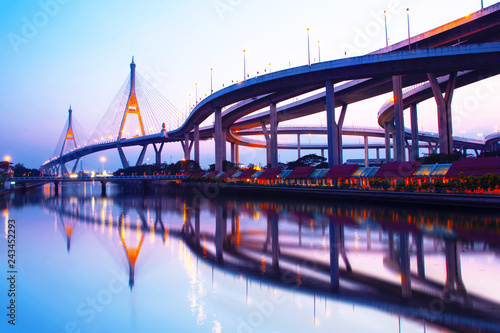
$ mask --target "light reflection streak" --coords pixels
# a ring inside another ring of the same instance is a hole
[[[4,229],[5,235],[5,239],[9,238],[8,237],[8,226],[9,214],[8,209],[4,209],[6,210],[3,210],[3,215],[5,216]]]

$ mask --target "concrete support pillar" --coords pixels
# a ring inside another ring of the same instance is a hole
[[[59,192],[59,183],[60,182],[56,181],[55,180],[54,185],[55,196],[58,196]]]
[[[117,145],[117,148],[122,165],[124,169],[129,168],[129,164],[126,158],[122,148],[120,145]]]
[[[419,156],[419,150],[418,129],[418,128],[417,105],[418,104],[414,103],[410,106],[411,129],[411,153],[410,160],[412,161],[416,161]]]
[[[216,259],[219,263],[223,261],[223,247],[226,235],[227,221],[227,216],[226,207],[219,203],[216,207],[216,228],[215,237]]]
[[[164,143],[161,143],[158,148],[154,143],[153,145],[155,152],[155,164],[157,165],[161,165],[161,153],[164,146]]]
[[[143,165],[145,154],[147,150],[147,145],[144,145],[142,149],[140,154],[136,163],[136,167],[137,166]]]
[[[414,239],[416,244],[417,258],[417,272],[419,277],[424,278],[425,278],[425,268],[424,255],[423,240],[423,236],[421,235],[414,235]]]
[[[391,148],[390,141],[390,125],[388,121],[387,123],[386,121],[384,130],[385,132],[385,148],[386,162],[390,162],[391,161],[391,157],[390,146]]]
[[[184,134],[184,138],[183,142],[184,146],[184,159],[187,160],[185,161],[190,160],[190,155],[189,138],[189,132],[188,132]]]
[[[365,167],[367,167],[369,166],[369,162],[368,145],[368,136],[364,136],[364,153],[365,163]]]
[[[278,137],[277,132],[278,126],[276,106],[276,102],[275,104],[274,102],[270,104],[270,143],[271,167],[274,168],[278,167]]]
[[[378,164],[380,160],[380,151],[377,147],[376,152],[376,160]]]
[[[267,166],[271,165],[271,139],[268,131],[266,127],[264,122],[261,122],[261,125],[266,142],[266,164]]]
[[[236,164],[239,164],[239,146],[237,143],[235,146],[235,156]]]
[[[75,173],[77,169],[79,161],[80,161],[80,157],[79,159],[78,157],[72,169],[72,173]]]
[[[342,107],[340,115],[338,121],[338,135],[339,155],[339,164],[343,164],[343,145],[342,130],[345,117],[347,109],[348,104],[343,104]]]
[[[401,273],[402,293],[403,298],[411,298],[411,275],[410,266],[409,243],[409,237],[408,233],[401,233],[399,237],[400,243],[400,261]]]
[[[223,138],[222,124],[221,107],[216,107],[214,111],[215,119],[214,123],[215,129],[215,167],[216,171],[222,171],[224,157],[223,153],[224,153],[225,138]]]
[[[404,136],[404,129],[403,106],[402,78],[401,75],[393,76],[393,85],[394,107],[395,131],[395,149],[395,161],[401,162],[405,161]]]
[[[199,138],[199,124],[195,124],[194,127],[194,158],[195,162],[199,163],[200,159],[200,155]]]
[[[325,83],[326,87],[326,103],[327,125],[327,134],[328,156],[328,163],[329,167],[340,164],[340,149],[338,137],[339,137],[338,133],[339,129],[335,118],[335,107],[334,86],[332,81],[328,81]]]
[[[66,167],[64,163],[59,164],[61,165],[61,175],[68,175],[68,172]]]
[[[335,223],[331,219],[329,223],[330,247],[330,271],[331,287],[333,291],[338,291],[339,287],[339,278],[340,274],[339,267],[340,240],[340,225]]]
[[[453,71],[449,76],[448,82],[444,98],[435,74],[431,73],[427,74],[431,88],[437,104],[438,120],[439,141],[440,153],[451,154],[453,151],[453,138],[451,109],[451,105],[456,82],[457,73]]]
[[[235,148],[236,144],[233,142],[232,143],[231,141],[230,146],[231,161],[232,163],[236,163],[235,161],[236,159],[235,152]]]
[[[300,159],[301,155],[300,139],[300,134],[297,134],[297,147],[298,159]]]

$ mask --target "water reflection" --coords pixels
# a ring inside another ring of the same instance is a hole
[[[187,295],[188,309],[197,326],[209,325],[216,330],[260,331],[264,327],[271,331],[309,330],[307,323],[331,331],[345,315],[346,307],[352,307],[351,323],[343,323],[353,331],[368,330],[388,331],[383,324],[386,316],[397,315],[398,329],[402,318],[409,331],[421,332],[445,329],[467,331],[475,328],[495,331],[500,329],[499,307],[500,288],[496,282],[500,269],[498,250],[500,239],[499,217],[497,212],[435,211],[419,208],[375,206],[338,202],[304,202],[273,199],[253,199],[235,196],[198,199],[189,188],[158,188],[155,195],[144,196],[112,187],[104,199],[98,191],[87,185],[82,187],[62,187],[60,195],[56,197],[47,186],[38,193],[7,196],[1,203],[5,218],[28,207],[40,207],[55,219],[55,231],[64,242],[66,253],[79,259],[85,252],[93,258],[83,270],[104,276],[112,271],[109,266],[118,267],[120,273],[128,277],[127,285],[133,298],[148,294],[147,304],[161,305],[170,297],[174,304]],[[184,292],[177,291],[185,273],[187,277]],[[120,306],[115,306],[114,316],[120,316]],[[177,265],[167,253],[176,254]],[[243,295],[245,308],[237,301]],[[132,303],[133,314],[137,311],[137,304]],[[134,331],[133,327],[126,327],[123,331]],[[226,307],[226,315],[219,307]],[[274,314],[266,317],[267,310]],[[169,265],[163,266],[167,257]]]

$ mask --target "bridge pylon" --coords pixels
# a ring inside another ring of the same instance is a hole
[[[71,144],[71,141],[74,146],[74,150],[78,148],[76,140],[75,132],[73,129],[73,124],[72,113],[71,104],[68,111],[68,125],[62,146],[61,148],[60,155],[61,156],[63,155],[66,144]],[[64,163],[65,162],[61,162],[61,174],[68,174],[68,172]],[[78,163],[79,159],[75,162],[75,166],[72,171],[74,172]]]
[[[134,62],[134,57],[132,57],[132,61],[130,65],[131,72],[130,75],[130,90],[127,102],[122,119],[118,135],[118,141],[121,140],[125,124],[127,119],[127,115],[131,114],[132,115],[137,115],[138,120],[140,128],[141,134],[142,136],[146,135],[143,122],[135,90],[135,71],[136,65]]]

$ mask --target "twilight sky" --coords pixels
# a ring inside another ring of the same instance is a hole
[[[214,91],[243,77],[243,50],[246,49],[246,71],[251,76],[269,69],[270,62],[272,71],[307,64],[307,28],[310,28],[311,62],[318,62],[318,41],[321,41],[321,61],[341,58],[365,54],[385,46],[383,11],[388,11],[388,35],[390,44],[407,38],[406,8],[410,8],[410,35],[421,33],[480,9],[481,1],[421,0],[358,1],[354,2],[317,0],[308,1],[282,0],[198,0],[172,1],[148,0],[139,1],[49,0],[34,1],[20,0],[14,1],[0,0],[0,161],[8,154],[14,162],[37,168],[51,157],[66,121],[68,106],[72,106],[74,116],[90,134],[95,128],[128,75],[131,56],[135,56],[137,71],[179,109],[184,108],[198,83],[198,98],[210,90],[210,68],[214,68],[213,77]],[[495,115],[500,101],[500,77],[495,77],[481,83],[455,91],[452,110],[460,110],[454,118],[454,135],[479,138],[498,129],[500,121]],[[349,106],[344,126],[355,125],[377,127],[377,111],[390,96],[386,95]],[[88,156],[83,159],[83,169],[101,168],[100,157],[107,157],[105,169],[114,170],[120,166],[117,151],[109,151]],[[419,104],[419,122],[425,131],[437,131],[436,103],[432,100]],[[241,148],[239,157],[242,163],[265,163],[265,151]],[[180,143],[172,143],[163,149],[162,161],[174,162],[182,158]],[[213,162],[213,140],[202,144],[201,164],[204,168]],[[296,121],[305,124],[325,124],[324,113]],[[298,158],[295,151],[280,151],[280,162],[286,162]],[[302,143],[325,142],[324,138],[314,136],[302,139]],[[139,152],[134,149],[125,153],[133,164]],[[488,94],[477,94],[484,84],[488,84]],[[153,161],[153,150],[150,146],[146,157]],[[360,153],[347,152],[347,157],[361,157]],[[484,7],[494,4],[495,0],[484,0]],[[280,138],[281,142],[296,140],[285,136]],[[358,142],[358,138],[346,138],[345,142]]]

